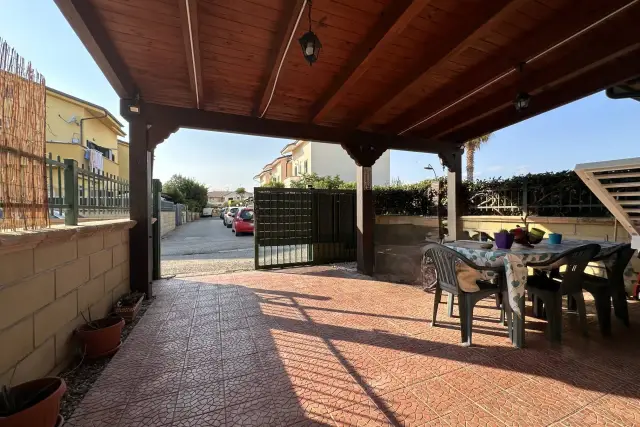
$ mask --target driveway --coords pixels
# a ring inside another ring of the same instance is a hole
[[[214,274],[253,269],[254,265],[254,241],[252,235],[245,235],[238,237],[227,228],[222,225],[222,220],[215,218],[205,218],[182,225],[165,236],[161,242],[161,251],[162,273],[163,277],[172,275],[183,276],[191,276],[205,274]]]

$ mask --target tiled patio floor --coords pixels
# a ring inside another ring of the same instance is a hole
[[[636,327],[630,330],[615,326],[613,339],[602,340],[592,317],[590,339],[579,338],[569,316],[564,344],[556,348],[548,344],[541,331],[545,323],[533,320],[527,324],[527,349],[517,350],[509,345],[505,329],[498,323],[498,311],[490,300],[481,301],[476,311],[472,348],[459,346],[458,318],[447,318],[445,304],[440,305],[440,327],[429,327],[427,320],[434,296],[413,287],[373,281],[328,267],[321,267],[164,281],[155,284],[157,299],[66,425],[71,426],[281,426],[338,425],[361,426],[393,425],[408,426],[533,426],[640,425],[640,346]],[[632,322],[640,325],[639,305],[631,304]]]

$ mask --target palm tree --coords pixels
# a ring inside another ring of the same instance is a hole
[[[467,180],[472,182],[474,179],[474,162],[475,152],[480,149],[481,145],[485,144],[491,137],[492,133],[476,138],[470,140],[465,143],[466,159],[466,169],[467,173],[466,178]]]

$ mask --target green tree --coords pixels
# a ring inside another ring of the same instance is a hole
[[[174,174],[167,182],[163,184],[162,191],[171,197],[175,202],[187,205],[188,209],[192,211],[201,211],[208,203],[208,187],[192,178],[185,177],[179,174]]]
[[[347,184],[341,179],[339,175],[331,176],[320,177],[316,172],[311,174],[303,174],[299,180],[295,181],[291,184],[293,188],[307,188],[310,186],[317,189],[339,189],[344,188]]]
[[[246,191],[244,187],[238,187],[235,191],[238,195],[239,196],[241,201],[243,201],[246,193]]]
[[[284,188],[285,186],[283,182],[281,182],[277,181],[273,179],[269,182],[268,182],[261,187],[274,188]]]
[[[466,159],[466,171],[467,173],[466,180],[472,182],[474,181],[474,170],[475,152],[479,150],[482,145],[488,142],[492,135],[493,134],[488,134],[483,136],[476,138],[470,140],[465,143]]]

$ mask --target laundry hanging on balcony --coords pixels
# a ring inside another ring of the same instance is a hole
[[[87,149],[89,156],[89,164],[90,170],[98,170],[100,171],[104,169],[104,158],[102,152],[92,149]]]

